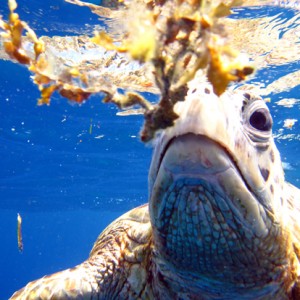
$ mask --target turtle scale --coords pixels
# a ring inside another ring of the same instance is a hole
[[[300,249],[299,238],[300,190],[285,181],[279,153],[272,138],[270,114],[264,101],[257,96],[238,91],[229,91],[220,97],[214,96],[210,86],[195,79],[190,84],[186,101],[175,104],[175,112],[180,116],[174,126],[165,130],[157,139],[149,174],[149,204],[133,209],[116,220],[100,234],[87,260],[76,267],[47,276],[30,283],[13,295],[11,299],[201,299],[239,299],[243,300],[258,299],[263,300],[300,299],[299,263]]]

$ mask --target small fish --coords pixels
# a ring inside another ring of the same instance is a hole
[[[23,248],[22,231],[22,219],[19,213],[17,215],[17,234],[18,246],[19,252],[23,253]]]

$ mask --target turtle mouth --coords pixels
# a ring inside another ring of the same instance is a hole
[[[158,209],[157,219],[160,219],[160,212],[166,204],[157,199],[166,199],[166,195],[170,192],[170,188],[176,190],[176,194],[179,194],[181,186],[189,185],[189,182],[194,182],[194,188],[190,185],[192,189],[197,189],[197,186],[208,186],[226,200],[229,208],[242,225],[257,236],[266,236],[270,224],[267,221],[270,211],[265,203],[264,198],[259,196],[251,187],[240,169],[236,158],[228,149],[218,142],[204,135],[191,133],[187,133],[182,135],[174,137],[167,141],[160,154],[155,173],[154,188],[149,196],[153,199],[154,207],[161,207]]]
[[[243,183],[248,190],[249,192],[253,193],[252,189],[248,183],[246,179],[240,169],[234,155],[223,145],[216,141],[210,138],[205,135],[192,133],[186,133],[179,136],[175,136],[170,139],[164,146],[162,151],[161,152],[157,167],[156,174],[157,175],[160,169],[165,156],[171,147],[176,141],[181,140],[184,142],[190,140],[194,140],[200,144],[204,141],[208,142],[212,145],[217,149],[221,150],[225,155],[230,163],[237,172]],[[211,166],[211,162],[209,160],[205,162],[203,162],[208,170]]]

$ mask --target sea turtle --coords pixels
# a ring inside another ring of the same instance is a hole
[[[213,94],[212,89],[208,84],[201,84],[195,80],[190,85],[186,100],[176,104],[175,110],[179,116],[174,126],[164,130],[157,139],[149,174],[149,204],[133,209],[116,220],[100,234],[87,260],[78,266],[40,279],[29,284],[13,295],[11,299],[199,299],[300,299],[299,261],[300,251],[300,193],[298,189],[285,181],[280,156],[272,137],[272,118],[264,101],[259,97],[244,91],[228,91],[220,97]]]

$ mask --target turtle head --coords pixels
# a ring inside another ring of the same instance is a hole
[[[183,277],[192,278],[204,278],[218,282],[236,285],[236,283],[254,285],[253,281],[270,280],[269,263],[280,260],[283,255],[280,243],[283,204],[282,196],[284,177],[279,154],[272,137],[272,118],[266,104],[261,98],[242,92],[227,92],[220,97],[215,96],[207,84],[199,84],[192,82],[185,102],[177,102],[174,109],[179,116],[174,126],[165,130],[157,139],[149,175],[149,206],[156,252],[162,269],[176,269]],[[278,276],[276,269],[271,276]]]

